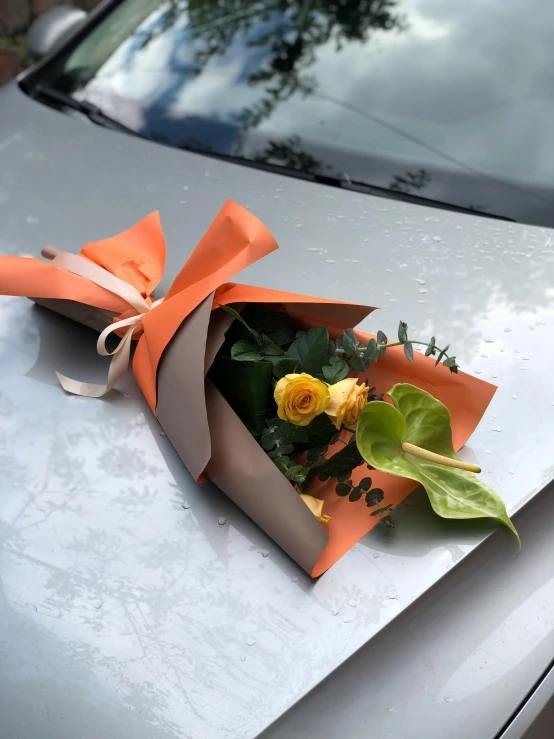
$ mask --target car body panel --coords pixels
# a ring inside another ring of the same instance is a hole
[[[53,372],[101,383],[108,366],[96,353],[94,332],[19,298],[0,297],[0,582],[0,711],[8,736],[16,739],[112,736],[254,738],[296,704],[285,720],[304,727],[344,705],[344,723],[329,723],[325,738],[332,739],[363,716],[377,739],[409,738],[417,726],[428,739],[437,739],[463,715],[455,739],[494,738],[552,660],[554,598],[547,522],[551,504],[538,494],[553,479],[554,394],[548,357],[554,337],[554,252],[552,231],[375,198],[252,169],[142,141],[51,110],[26,97],[14,83],[0,92],[0,254],[37,255],[45,243],[76,252],[84,243],[117,233],[158,208],[169,248],[166,273],[158,294],[163,294],[227,197],[249,208],[271,229],[281,249],[239,275],[247,283],[381,306],[361,327],[394,335],[399,319],[408,321],[412,335],[451,341],[462,368],[500,386],[464,454],[480,462],[484,479],[501,493],[522,529],[524,553],[516,555],[515,539],[488,522],[448,522],[434,516],[423,494],[415,492],[394,514],[395,530],[375,529],[320,578],[313,582],[213,485],[196,486],[157,424],[131,375],[104,401],[64,395]],[[375,702],[370,691],[355,712],[348,697],[348,685],[381,685]],[[374,656],[371,680],[359,664],[365,652]],[[267,736],[283,736],[277,723]]]

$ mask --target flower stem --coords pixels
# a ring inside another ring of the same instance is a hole
[[[406,343],[416,344],[428,347],[428,342],[419,341],[410,339],[409,342],[396,342],[384,344],[377,344],[377,349],[386,349],[397,346],[402,346]],[[434,345],[434,349],[440,353],[444,353],[444,358],[449,358],[448,354],[438,346]]]
[[[478,473],[482,472],[480,467],[441,455],[432,452],[407,442],[402,442],[402,450],[407,453],[417,457],[449,467],[460,469],[474,473]]]

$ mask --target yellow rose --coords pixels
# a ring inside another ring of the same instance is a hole
[[[321,381],[306,373],[299,374],[288,374],[279,380],[274,391],[274,397],[278,407],[278,415],[281,420],[289,421],[298,426],[306,426],[318,415],[325,411],[330,399],[329,387]]]
[[[367,404],[368,388],[366,384],[358,385],[356,378],[346,378],[330,387],[330,401],[325,411],[332,421],[337,429],[340,429],[342,425],[352,426],[356,424],[362,409]]]
[[[305,494],[300,494],[300,496],[304,502],[328,534],[329,532],[328,522],[331,520],[331,516],[324,514],[323,509],[324,501]]]

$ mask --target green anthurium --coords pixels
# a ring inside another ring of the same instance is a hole
[[[397,384],[388,393],[394,402],[394,406],[381,401],[374,401],[366,405],[359,418],[356,438],[359,451],[366,462],[381,471],[411,479],[421,483],[426,490],[434,511],[443,518],[466,519],[491,517],[496,519],[509,528],[516,536],[521,547],[519,536],[507,513],[504,502],[498,494],[468,470],[446,466],[447,458],[458,465],[469,468],[473,467],[462,462],[452,446],[452,435],[449,410],[443,404],[427,392],[408,384]],[[435,461],[438,455],[443,458],[442,462]]]

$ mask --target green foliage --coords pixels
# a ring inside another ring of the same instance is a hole
[[[321,463],[318,467],[318,474],[321,480],[321,474],[327,475],[327,477],[338,478],[344,475],[348,475],[357,467],[363,463],[362,456],[353,440]]]
[[[422,390],[409,384],[397,384],[389,392],[395,406],[382,402],[372,402],[365,406],[360,417],[357,428],[357,445],[364,459],[378,470],[415,480],[425,487],[432,506],[436,513],[444,518],[465,519],[492,517],[504,524],[519,538],[500,496],[492,489],[476,478],[472,473],[425,460],[403,451],[402,445],[404,441],[452,459],[459,459],[452,446],[452,434],[448,409],[434,397]]]
[[[273,360],[273,374],[276,380],[279,379],[287,374],[297,373],[299,369],[297,360],[292,357],[285,356],[283,357],[277,357]]]
[[[332,385],[347,377],[350,370],[365,372],[392,346],[402,345],[407,359],[413,361],[413,344],[424,343],[409,340],[407,323],[399,322],[399,343],[390,343],[382,330],[365,345],[361,344],[352,328],[347,329],[333,342],[325,326],[294,333],[286,313],[256,304],[249,304],[240,313],[230,306],[220,306],[235,319],[227,332],[224,344],[209,373],[211,378],[246,426],[259,441],[264,450],[284,475],[302,490],[316,476],[322,480],[337,479],[337,493],[356,503],[363,497],[367,506],[377,508],[371,515],[385,515],[390,508],[381,506],[383,494],[380,489],[371,490],[372,479],[366,476],[356,487],[352,485],[351,472],[363,463],[363,458],[353,439],[328,457],[329,446],[338,442],[340,434],[326,414],[320,414],[307,426],[301,427],[274,417],[276,408],[273,393],[276,383],[286,374],[306,372]],[[426,347],[426,355],[436,355],[453,372],[458,371],[455,358],[438,348],[434,336]],[[296,452],[308,452],[305,465],[300,464],[291,457]],[[370,387],[367,402],[381,401],[383,396]]]
[[[259,437],[264,427],[266,418],[273,416],[275,406],[273,398],[272,377],[272,364],[265,362],[239,361],[218,354],[210,370],[209,376],[227,401],[253,435]]]
[[[322,369],[323,379],[330,384],[334,384],[346,378],[348,374],[349,368],[347,362],[339,356],[333,355],[330,359],[328,365],[324,365]]]
[[[325,326],[309,329],[298,338],[294,340],[288,349],[287,354],[297,360],[300,372],[305,372],[314,376],[320,374],[323,366],[327,364],[329,339],[328,330]]]
[[[260,346],[252,339],[243,339],[236,342],[231,349],[231,358],[238,361],[260,361],[264,358],[260,352]]]
[[[408,336],[407,332],[408,326],[406,322],[400,321],[398,331],[398,341],[403,344],[404,343],[408,341]]]

